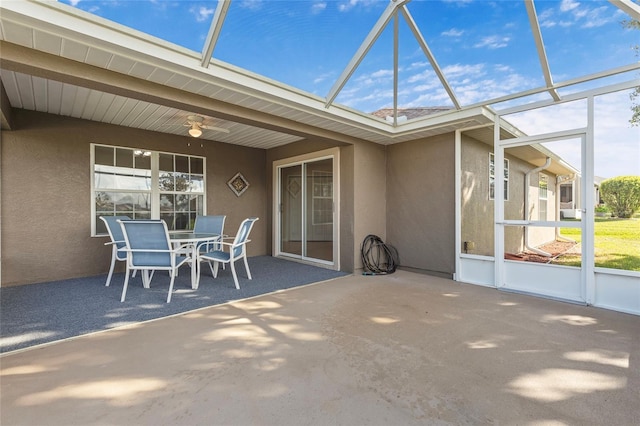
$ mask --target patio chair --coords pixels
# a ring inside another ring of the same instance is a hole
[[[210,265],[213,260],[212,274],[214,278],[217,278],[218,268],[219,263],[230,264],[236,289],[240,288],[234,264],[238,260],[243,259],[248,279],[252,279],[246,255],[246,244],[251,241],[248,239],[251,229],[258,218],[247,218],[241,224],[236,235],[231,243],[222,241],[218,243],[220,248],[215,248],[209,251],[198,251],[198,264],[203,261],[207,261]],[[199,282],[201,268],[199,268],[198,275]],[[227,251],[224,250],[225,247],[229,247]]]
[[[166,303],[170,303],[174,283],[178,268],[186,262],[190,261],[191,257],[180,254],[184,251],[185,246],[180,246],[173,249],[170,241],[166,223],[162,220],[119,220],[126,244],[127,260],[127,272],[121,298],[122,303],[125,299],[130,271],[138,270],[142,271],[143,284],[145,288],[149,288],[152,277],[148,271],[167,270],[170,274],[170,284]]]
[[[206,244],[207,248],[207,252],[213,248],[219,248],[219,242],[226,236],[223,234],[226,217],[225,215],[206,215],[204,216],[197,216],[195,222],[193,231],[195,233],[216,234],[220,235],[220,240],[200,243],[197,248],[199,248]]]
[[[121,227],[118,222],[118,220],[130,220],[129,216],[100,216],[100,218],[105,224],[111,241],[104,244],[112,246],[112,256],[110,268],[105,286],[109,286],[114,270],[116,261],[126,261],[126,251],[120,250],[126,247]],[[133,273],[135,276],[135,271]]]
[[[197,251],[203,250],[208,252],[209,251],[221,248],[220,243],[226,236],[224,233],[224,227],[226,216],[224,215],[207,215],[205,216],[197,216],[195,222],[193,232],[197,233],[216,234],[221,235],[219,239],[215,241],[205,242],[199,243],[197,247]],[[209,264],[213,275],[213,269],[210,262]]]

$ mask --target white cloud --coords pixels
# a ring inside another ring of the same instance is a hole
[[[424,68],[430,65],[428,61],[419,61],[417,62],[413,62],[406,67],[407,70],[411,70],[420,69]]]
[[[212,16],[214,12],[214,8],[207,8],[203,6],[199,6],[201,7],[193,7],[189,10],[196,18],[197,23],[198,22],[203,22],[207,20]]]
[[[458,6],[465,6],[473,2],[473,0],[443,0],[444,3],[450,3],[455,4]]]
[[[443,69],[443,74],[449,78],[456,78],[463,75],[472,75],[477,76],[485,74],[485,65],[483,64],[468,65],[458,64],[447,66]]]
[[[513,68],[511,66],[503,64],[496,64],[492,66],[496,72],[502,72],[504,73],[509,72],[513,72]]]
[[[251,10],[258,10],[262,8],[263,4],[263,0],[242,0],[240,3],[240,7]]]
[[[495,49],[502,48],[507,46],[509,41],[510,41],[510,37],[504,36],[492,35],[494,36],[488,36],[481,39],[481,41],[475,44],[474,47],[479,48],[486,47],[490,49]]]
[[[324,1],[320,1],[322,2],[316,2],[311,6],[311,10],[312,14],[318,14],[325,10],[327,6],[327,3]]]
[[[338,5],[338,10],[341,12],[346,12],[354,8],[355,7],[360,5],[365,6],[369,6],[374,4],[377,3],[377,0],[350,0],[343,2]]]
[[[320,75],[316,77],[313,81],[314,84],[318,84],[323,82],[334,75],[334,73],[333,72],[329,72]]]
[[[391,77],[393,76],[393,70],[389,69],[390,70],[386,70],[382,69],[384,70],[379,70],[372,73],[371,72],[371,77],[377,79]]]
[[[459,37],[463,35],[464,34],[464,30],[460,30],[455,28],[452,28],[448,30],[441,33],[441,35],[445,36],[454,37]]]
[[[544,11],[539,15],[539,19],[541,27],[549,28],[559,26],[564,28],[577,25],[583,28],[596,28],[614,22],[620,21],[622,18],[620,13],[617,9],[614,13],[609,13],[608,8],[604,6],[593,6],[593,3],[582,3],[572,0],[563,0],[558,8],[551,8]]]
[[[573,0],[562,0],[560,6],[560,10],[563,12],[574,10],[579,7],[580,3]]]
[[[585,21],[582,26],[585,28],[593,28],[602,26],[617,20],[616,14],[608,16],[606,15],[607,7],[598,7],[600,8],[589,9],[584,15]]]
[[[344,12],[349,10],[354,7],[357,3],[357,0],[351,0],[345,3],[342,3],[338,5],[338,9],[340,12]]]
[[[427,80],[431,80],[432,79],[437,78],[434,71],[429,69],[416,74],[414,74],[410,76],[406,79],[406,82],[410,84],[423,82]]]

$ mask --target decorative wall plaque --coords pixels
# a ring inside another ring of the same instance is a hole
[[[231,178],[227,183],[230,188],[238,197],[242,195],[246,190],[249,186],[249,182],[245,178],[239,171],[238,173]]]

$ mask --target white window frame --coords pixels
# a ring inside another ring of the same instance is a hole
[[[489,200],[494,200],[495,186],[495,157],[494,153],[489,152],[489,190],[488,192]],[[509,201],[509,160],[505,158],[504,161],[503,175],[504,185],[504,201]]]
[[[538,216],[540,221],[546,221],[548,214],[548,196],[549,180],[549,176],[543,173],[539,173],[538,186],[538,199],[539,203],[538,210]],[[543,202],[545,207],[544,209],[542,208]]]
[[[207,209],[206,202],[207,185],[206,178],[206,157],[186,154],[169,152],[146,150],[123,146],[96,144],[92,143],[90,146],[90,167],[91,187],[90,194],[91,216],[91,226],[90,235],[93,237],[106,235],[106,233],[97,233],[98,218],[96,208],[96,192],[110,192],[140,194],[147,194],[150,199],[150,219],[161,219],[160,201],[162,196],[166,194],[189,194],[200,198],[201,210],[202,214],[206,214]],[[121,149],[133,151],[139,151],[141,155],[150,157],[150,184],[148,189],[97,188],[95,180],[96,162],[95,153],[96,147],[103,147],[113,149]],[[192,173],[195,175],[202,178],[202,188],[198,191],[167,191],[161,190],[159,185],[160,179],[160,154],[164,154],[174,156],[175,162],[175,156],[202,159],[202,174],[198,173]]]

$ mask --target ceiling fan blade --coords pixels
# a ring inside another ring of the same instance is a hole
[[[216,131],[224,133],[230,133],[230,130],[225,128],[217,127],[213,126],[201,125],[200,127],[204,129]]]

